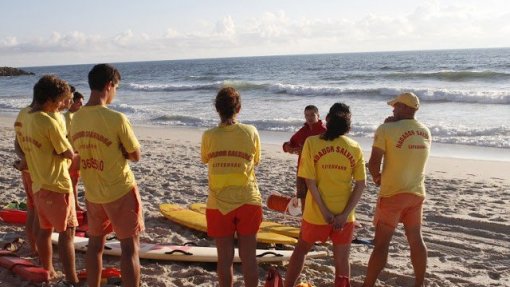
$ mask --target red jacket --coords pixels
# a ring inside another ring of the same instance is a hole
[[[300,147],[302,148],[306,139],[310,136],[318,135],[321,134],[326,131],[326,127],[323,122],[320,119],[318,122],[314,124],[311,128],[305,123],[302,128],[299,129],[291,138],[289,142],[284,143],[283,148],[285,152],[285,144],[289,144],[290,147],[295,148]],[[299,153],[298,164],[300,159],[301,153]]]

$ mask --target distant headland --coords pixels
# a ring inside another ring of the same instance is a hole
[[[11,67],[0,67],[0,76],[13,76],[30,75],[34,75],[34,73]]]

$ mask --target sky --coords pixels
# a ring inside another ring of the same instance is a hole
[[[358,0],[354,1],[340,0],[276,0],[238,1],[222,0],[206,1],[190,0],[182,1],[160,0],[140,1],[94,0],[80,1],[58,0],[17,0],[13,1],[0,1],[0,66],[27,67],[31,66],[64,65],[106,62],[119,62],[274,55],[419,50],[510,47],[510,1],[506,0]]]

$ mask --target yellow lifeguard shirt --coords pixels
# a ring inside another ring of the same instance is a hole
[[[385,123],[379,126],[375,134],[373,146],[378,148],[384,151],[383,164],[381,179],[380,193],[379,196],[386,197],[401,193],[410,193],[425,197],[424,173],[425,166],[429,155],[431,144],[431,135],[429,129],[419,122],[414,119]]]
[[[65,121],[65,125],[67,132],[67,136],[69,136],[70,129],[71,123],[74,113],[69,111],[68,111],[63,114]]]
[[[102,106],[83,106],[79,111],[75,112],[71,124],[70,139],[74,147],[79,153],[81,158],[80,167],[80,174],[84,182],[86,199],[91,202],[101,204],[112,202],[127,194],[136,184],[135,179],[127,160],[122,153],[121,145],[129,154],[139,149],[140,145],[126,116],[119,112],[114,111]]]
[[[365,164],[362,150],[359,144],[355,141],[346,136],[341,136],[331,141],[322,140],[319,135],[307,138],[302,151],[300,166],[298,176],[308,179],[316,180],[320,195],[327,208],[334,214],[338,214],[342,212],[346,206],[351,195],[353,181],[366,180]],[[309,190],[306,197],[303,219],[310,223],[321,225],[328,224],[324,219],[318,205],[313,198]],[[347,222],[353,222],[355,218],[354,208],[348,217]]]
[[[65,158],[59,155],[68,150],[73,150],[61,129],[57,121],[47,113],[40,111],[38,112],[28,113],[25,117],[26,128],[23,128],[23,135],[20,144],[24,152],[33,182],[32,189],[34,193],[42,189],[60,193],[68,193],[72,192],[72,185],[68,170],[69,168],[69,161]]]
[[[24,128],[26,128],[26,117],[31,109],[30,105],[26,107],[21,109],[16,118],[14,125],[15,132],[17,141],[23,151],[23,148],[21,144],[21,142],[23,138]],[[24,172],[29,172],[27,168]],[[25,153],[24,150],[23,153]]]
[[[48,112],[47,114],[57,121],[62,132],[67,136],[68,130],[67,132],[66,123],[63,114],[60,112]]]
[[[259,205],[260,206],[262,202],[255,175],[254,167],[260,162],[260,140],[257,130],[254,126],[237,123],[232,125],[222,125],[210,129],[204,132],[201,145],[201,158],[202,162],[208,164],[209,192],[207,203],[207,208],[218,209],[222,214],[226,214],[231,211],[245,204]]]

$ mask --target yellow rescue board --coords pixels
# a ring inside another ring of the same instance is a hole
[[[299,238],[300,229],[298,228],[269,221],[262,221],[260,228],[259,233],[262,231],[280,234],[283,235],[294,238]],[[203,203],[194,203],[189,206],[191,210],[204,214],[205,214],[206,205]]]
[[[205,214],[205,208],[204,213],[198,212],[181,206],[176,204],[170,204],[160,204],[160,211],[164,216],[172,221],[192,229],[205,232],[207,231],[207,224]],[[291,244],[295,245],[297,242],[296,238],[291,237],[276,233],[260,229],[257,235],[257,242],[263,243],[276,244]]]

